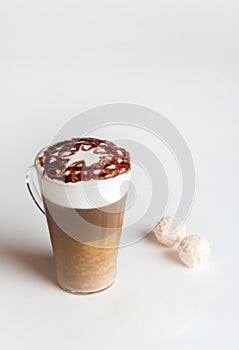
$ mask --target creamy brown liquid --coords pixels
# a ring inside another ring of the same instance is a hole
[[[86,209],[80,209],[68,208],[57,205],[44,198],[44,203],[48,226],[55,258],[58,283],[63,289],[77,293],[89,293],[105,289],[113,283],[116,277],[116,271],[118,248],[123,223],[126,195],[118,201],[102,208]]]

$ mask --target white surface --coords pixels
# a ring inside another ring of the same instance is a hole
[[[1,177],[0,289],[1,293],[0,347],[5,350],[14,349],[122,349],[200,349],[235,350],[239,348],[238,331],[238,218],[238,127],[239,57],[238,44],[239,26],[237,1],[158,1],[68,1],[45,0],[40,2],[10,0],[1,7],[1,78],[0,82],[1,144],[3,155]],[[210,262],[197,270],[189,270],[178,263],[173,251],[158,246],[153,240],[146,238],[136,244],[120,250],[118,279],[115,285],[103,293],[90,296],[73,296],[56,288],[50,243],[44,219],[28,196],[24,183],[24,173],[37,151],[51,140],[55,133],[69,118],[90,107],[100,104],[123,101],[136,103],[154,108],[169,118],[179,129],[187,141],[193,154],[197,175],[197,192],[194,206],[187,223],[187,232],[202,234],[210,241],[212,252]]]

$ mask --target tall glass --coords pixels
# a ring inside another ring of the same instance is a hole
[[[41,152],[39,152],[34,161],[34,165],[28,168],[26,175],[26,181],[28,189],[34,201],[46,217],[52,245],[55,260],[57,280],[60,287],[67,291],[72,293],[85,294],[97,292],[105,289],[112,285],[116,279],[117,259],[119,245],[124,216],[125,205],[131,172],[131,170],[124,174],[119,175],[113,178],[101,180],[82,181],[75,183],[65,183],[49,179],[43,175],[37,161]],[[34,182],[34,171],[37,175],[40,192],[38,192]]]

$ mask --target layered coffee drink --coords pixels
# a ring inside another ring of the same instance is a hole
[[[90,293],[99,291],[108,287],[115,281],[118,250],[123,222],[125,205],[130,177],[131,170],[130,155],[124,148],[116,146],[112,141],[89,138],[75,138],[56,143],[46,148],[36,157],[35,164],[37,171],[49,230],[56,264],[57,279],[60,286],[67,291],[74,293]]]

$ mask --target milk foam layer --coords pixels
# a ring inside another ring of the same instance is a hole
[[[103,207],[119,200],[127,193],[130,181],[131,174],[131,170],[125,174],[118,175],[117,177],[101,181],[97,180],[85,181],[74,183],[60,183],[57,181],[48,179],[38,173],[38,179],[41,191],[41,192],[45,198],[58,205],[70,208],[87,209]]]
[[[57,175],[55,178],[51,178],[44,172],[44,168],[41,163],[42,155],[47,152],[44,150],[38,154],[35,160],[35,167],[37,171],[40,188],[43,196],[52,202],[58,205],[70,208],[77,208],[86,209],[102,207],[106,206],[119,200],[127,193],[131,174],[131,168],[127,171],[122,167],[123,171],[109,178],[97,179],[92,178],[88,181],[65,182],[57,180]],[[95,148],[91,149],[83,151],[80,149],[69,156],[66,152],[65,156],[68,157],[65,163],[66,168],[83,161],[86,168],[101,161],[102,154],[104,159],[106,159],[104,153],[93,153]],[[116,160],[120,163],[125,161],[123,157]],[[110,172],[112,163],[106,164]],[[123,149],[128,156],[129,158],[128,152]],[[115,146],[112,142],[106,141]],[[102,151],[98,148],[99,152]],[[113,167],[112,171],[115,171]]]

